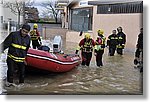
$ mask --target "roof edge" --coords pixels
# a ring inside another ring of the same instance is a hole
[[[136,0],[113,0],[115,1],[108,0],[104,0],[102,1],[88,1],[88,4],[91,5],[95,5],[108,4],[118,4],[122,3],[120,4],[125,3],[136,3],[134,2],[138,3],[136,2],[141,3],[144,1]]]

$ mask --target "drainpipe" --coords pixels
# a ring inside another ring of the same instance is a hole
[[[45,28],[44,32],[45,36],[45,41],[46,39],[46,27],[43,28]]]
[[[9,36],[10,30],[10,24],[11,18],[8,18],[8,21],[7,25],[8,23],[8,27],[7,30]]]

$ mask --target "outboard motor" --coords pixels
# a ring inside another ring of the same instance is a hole
[[[53,52],[56,53],[60,53],[62,49],[62,41],[61,36],[55,36],[53,42]]]

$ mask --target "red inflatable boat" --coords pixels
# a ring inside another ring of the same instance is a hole
[[[26,59],[27,65],[33,67],[40,69],[41,69],[53,72],[65,72],[69,71],[77,66],[81,63],[81,60],[79,56],[74,54],[62,54],[56,53],[58,54],[50,53],[45,51],[32,49],[29,49],[28,52]]]

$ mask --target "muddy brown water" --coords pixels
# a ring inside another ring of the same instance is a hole
[[[25,79],[25,83],[22,87],[18,85],[18,81],[16,78],[15,81],[16,86],[8,87],[3,86],[4,80],[6,77],[6,73],[7,67],[6,63],[1,60],[1,87],[2,85],[1,91],[3,91],[2,95],[3,94],[13,94],[17,95],[24,94],[42,94],[46,95],[53,94],[61,94],[66,95],[79,94],[83,94],[114,95],[139,95],[143,94],[142,75],[137,68],[134,68],[133,60],[134,58],[134,53],[130,52],[125,52],[123,56],[118,56],[120,55],[115,54],[115,56],[108,56],[107,52],[109,51],[105,48],[105,53],[103,58],[104,66],[100,68],[97,68],[95,64],[95,56],[93,55],[90,67],[85,67],[81,66],[81,65],[68,72],[64,73],[60,73],[42,72],[41,71],[34,73],[36,72],[28,72],[26,75]],[[73,53],[75,52],[74,47],[76,46],[70,47],[66,47],[66,53]],[[71,44],[70,42],[69,45]]]

